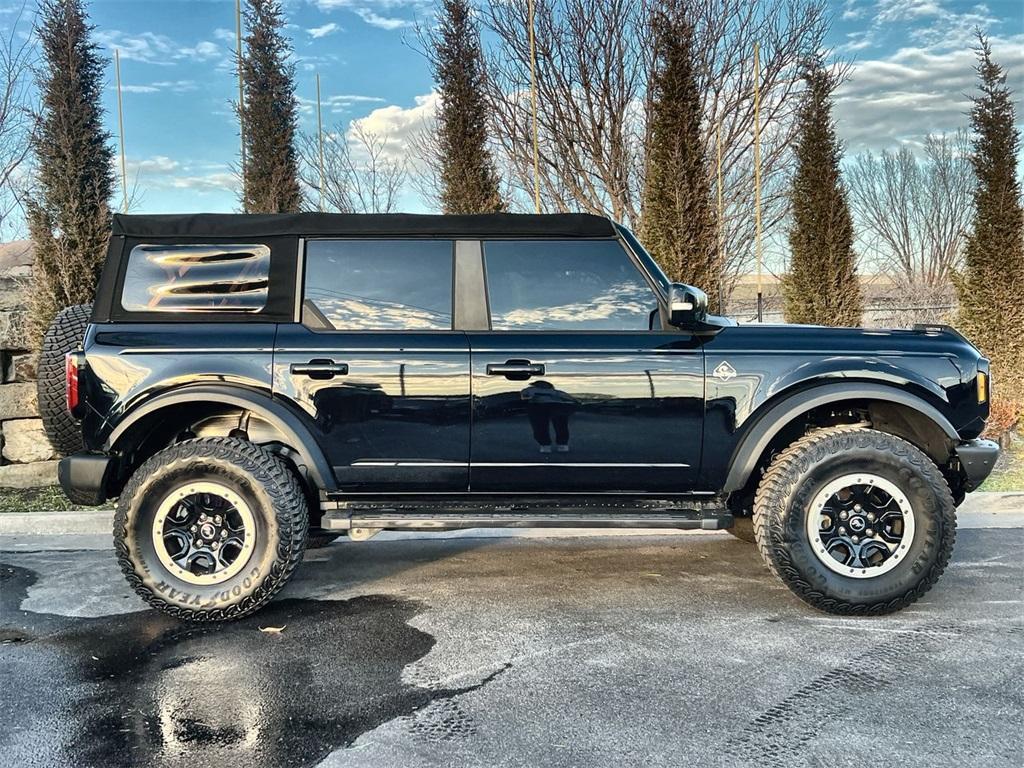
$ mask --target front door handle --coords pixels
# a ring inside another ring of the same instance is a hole
[[[332,360],[326,359],[315,359],[305,363],[292,363],[290,366],[290,372],[294,375],[303,375],[316,380],[328,380],[337,375],[347,375],[349,368],[348,363],[336,363]]]
[[[545,364],[534,364],[527,360],[509,360],[504,363],[495,363],[487,364],[486,369],[486,375],[502,375],[511,380],[526,380],[533,376],[543,376],[545,373]]]

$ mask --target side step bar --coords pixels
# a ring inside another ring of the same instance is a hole
[[[644,504],[615,511],[598,508],[582,508],[566,507],[555,511],[535,509],[483,509],[476,507],[463,512],[453,511],[452,505],[426,512],[423,506],[366,508],[361,505],[345,510],[341,509],[325,511],[320,525],[326,530],[339,531],[359,529],[394,530],[426,529],[445,530],[473,528],[587,527],[721,530],[733,525],[733,514],[721,507],[664,508]]]

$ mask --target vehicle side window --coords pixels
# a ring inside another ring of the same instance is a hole
[[[304,303],[311,303],[323,318],[336,330],[450,330],[452,326],[453,240],[312,240],[306,244]]]
[[[485,267],[492,328],[499,331],[533,330],[647,331],[650,312],[658,307],[657,299],[652,289],[617,241],[566,240],[562,241],[491,241],[484,243]]]
[[[154,245],[142,244],[134,247],[129,254],[121,299],[122,309],[133,312],[259,312],[267,305],[271,252],[266,245],[245,244],[211,245]]]

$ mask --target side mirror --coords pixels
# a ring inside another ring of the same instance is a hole
[[[695,328],[703,323],[707,319],[708,298],[706,294],[698,288],[680,283],[672,283],[669,290],[669,325],[681,328]]]

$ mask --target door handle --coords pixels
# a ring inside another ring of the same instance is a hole
[[[541,376],[545,374],[545,364],[534,364],[527,360],[509,360],[504,363],[491,363],[486,365],[486,375],[502,375],[511,380],[525,380],[533,376]]]
[[[336,363],[332,360],[322,359],[315,359],[305,363],[292,363],[290,366],[290,373],[294,375],[303,375],[316,380],[328,380],[337,375],[347,375],[349,368],[348,363]]]

